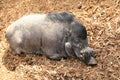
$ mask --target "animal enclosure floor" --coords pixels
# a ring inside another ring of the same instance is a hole
[[[0,80],[120,80],[120,0],[0,0]],[[98,64],[96,67],[93,67],[87,66],[82,62],[76,59],[63,59],[59,61],[56,61],[50,60],[43,56],[35,55],[18,55],[12,54],[9,50],[9,45],[8,45],[4,36],[7,26],[9,25],[16,20],[24,15],[31,13],[43,13],[54,12],[67,11],[73,13],[76,17],[82,24],[86,26],[87,32],[88,34],[89,44],[94,50]]]

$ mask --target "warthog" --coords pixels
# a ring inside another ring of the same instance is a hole
[[[25,53],[42,54],[46,56],[51,59],[58,60],[62,58],[74,57],[79,59],[86,63],[88,65],[96,65],[97,63],[96,59],[94,57],[93,49],[88,46],[87,32],[85,27],[73,16],[73,14],[66,12],[60,12],[62,13],[57,13],[39,14],[32,14],[24,16],[11,24],[8,28],[7,28],[5,37],[10,45],[10,47],[16,54]]]

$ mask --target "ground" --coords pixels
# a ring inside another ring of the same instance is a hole
[[[120,0],[0,0],[0,80],[120,80]],[[33,55],[21,55],[23,56],[16,55],[11,53],[9,49],[9,45],[6,40],[4,36],[6,28],[13,22],[22,16],[31,13],[41,13],[56,12],[60,12],[63,11],[67,11],[73,13],[76,17],[82,24],[86,26],[87,32],[88,34],[89,44],[94,50],[98,64],[97,66],[93,67],[85,65],[84,63],[76,59],[63,59],[59,61],[55,61],[47,59],[45,56]]]

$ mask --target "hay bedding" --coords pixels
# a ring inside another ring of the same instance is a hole
[[[82,1],[76,0],[0,0],[0,80],[120,80],[120,1],[118,0],[80,0]],[[85,25],[87,29],[88,33],[89,42],[90,46],[94,48],[95,54],[98,61],[98,65],[95,67],[86,66],[85,64],[75,59],[70,59],[58,61],[53,61],[48,59],[43,56],[37,55],[17,55],[11,54],[10,49],[9,51],[9,46],[6,41],[4,37],[5,30],[8,25],[17,19],[26,14],[33,13],[47,13],[52,11],[68,11],[73,13],[81,23]]]

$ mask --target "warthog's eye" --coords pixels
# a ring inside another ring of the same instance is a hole
[[[81,46],[80,41],[79,39],[74,39],[73,42],[72,42],[74,47],[78,47],[79,48]]]

